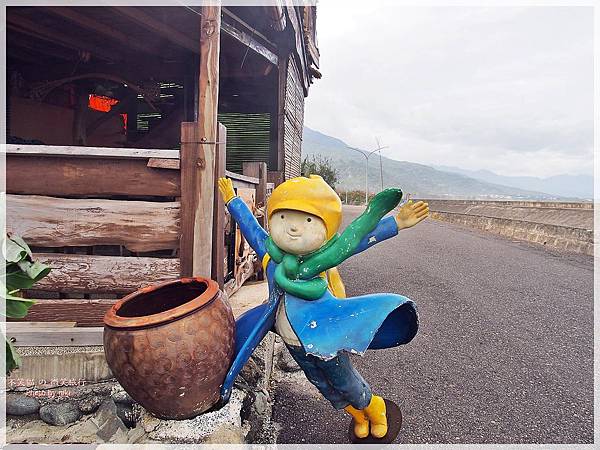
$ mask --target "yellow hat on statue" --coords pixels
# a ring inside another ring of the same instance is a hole
[[[342,218],[342,204],[340,199],[336,192],[318,175],[311,175],[308,177],[297,177],[286,181],[275,188],[272,193],[267,203],[267,217],[269,220],[275,211],[285,209],[305,212],[316,216],[322,219],[325,224],[327,232],[327,239],[330,239],[338,231]]]

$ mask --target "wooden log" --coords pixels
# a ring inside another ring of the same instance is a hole
[[[225,205],[218,190],[218,186],[215,182],[214,193],[213,236],[212,250],[213,252],[212,259],[211,278],[216,281],[222,290],[224,285],[225,269]],[[226,158],[226,127],[219,123],[218,130],[218,141],[221,143],[216,146],[215,165],[215,180],[221,177],[225,176]]]
[[[36,157],[41,156],[64,156],[100,158],[117,158],[121,159],[128,158],[140,158],[144,159],[153,158],[158,158],[179,159],[179,150],[146,149],[124,148],[69,146],[63,146],[12,144],[6,144],[6,150],[7,155],[31,155]]]
[[[141,252],[177,248],[179,240],[180,225],[179,220],[180,207],[179,202],[158,202],[82,199],[69,199],[52,197],[16,195],[6,194],[6,208],[7,230],[21,236],[30,246],[51,247],[106,245],[122,245],[134,252]]]
[[[48,253],[34,254],[34,259],[46,264],[52,268],[49,274],[35,285],[36,290],[60,292],[111,293],[126,293],[134,291],[144,286],[178,278],[180,269],[179,259],[140,257],[125,257]]]
[[[176,171],[153,168],[148,161],[156,161],[156,159],[126,159],[91,157],[65,157],[8,155],[6,159],[6,187],[8,193],[56,196],[90,196],[99,197],[113,195],[152,196],[166,196],[175,197],[180,195],[180,176]],[[179,164],[179,159],[159,159],[163,161]]]
[[[52,327],[49,323],[49,327],[33,327],[29,329],[18,327],[12,330],[9,323],[7,326],[7,338],[15,347],[36,346],[46,347],[53,346],[96,346],[103,345],[103,327],[98,327],[79,328],[77,327]]]
[[[30,321],[37,322],[41,322],[74,321],[78,327],[92,327],[103,326],[103,318],[108,309],[119,300],[117,299],[39,299],[28,311],[27,316],[23,319],[9,319],[10,322],[26,323]]]

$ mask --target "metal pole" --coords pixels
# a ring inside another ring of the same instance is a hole
[[[383,179],[382,160],[381,152],[379,152],[380,172],[381,189],[383,192],[384,186]],[[376,137],[375,141],[376,139],[377,148],[380,149],[381,149],[381,147],[379,139]]]
[[[368,156],[366,157],[365,170],[365,205],[369,204],[368,203]]]
[[[365,205],[369,204],[368,203],[368,162],[369,158],[372,154],[388,147],[380,147],[367,153],[359,149],[353,147],[347,146],[346,148],[356,151],[365,157]]]

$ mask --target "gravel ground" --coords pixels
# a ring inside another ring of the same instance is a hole
[[[403,410],[404,424],[397,443],[593,443],[593,257],[566,254],[429,219],[418,226],[345,262],[340,268],[349,296],[377,292],[395,292],[408,296],[418,304],[421,330],[409,345],[393,349],[373,351],[354,359],[356,365],[376,393],[396,401]],[[301,373],[282,376],[276,384],[274,418],[282,427],[278,443],[347,443],[348,416],[332,408],[305,379]],[[358,210],[346,210],[346,220],[352,219]]]

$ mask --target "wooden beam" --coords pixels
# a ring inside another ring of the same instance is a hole
[[[225,174],[229,178],[230,178],[235,181],[242,181],[246,183],[255,185],[259,184],[259,180],[257,177],[249,176],[244,174],[240,174],[226,170]]]
[[[262,44],[251,35],[245,32],[240,30],[233,25],[223,21],[221,26],[223,31],[235,39],[243,45],[248,47],[258,54],[262,56],[274,65],[278,64],[278,55]]]
[[[20,236],[32,246],[49,247],[107,245],[122,245],[134,252],[142,252],[177,248],[180,229],[179,223],[180,207],[179,202],[156,202],[86,199],[70,199],[41,196],[15,195],[6,194],[6,206],[7,230]]]
[[[39,299],[28,311],[28,315],[23,319],[19,319],[19,323],[27,323],[27,321],[44,322],[67,321],[75,321],[78,327],[94,327],[103,326],[103,318],[108,309],[120,299]],[[11,318],[11,323],[18,323],[12,321],[16,320]]]
[[[217,282],[222,290],[224,286],[225,266],[225,206],[219,192],[217,183],[214,183],[214,189],[213,240],[211,278]],[[221,143],[216,146],[215,165],[215,180],[221,177],[225,176],[226,158],[226,127],[219,123],[218,134],[218,141]]]
[[[179,259],[143,257],[124,257],[89,255],[50,253],[34,254],[34,259],[46,264],[52,269],[49,274],[35,285],[35,289],[56,292],[115,293],[129,293],[148,285],[179,278],[180,266]]]
[[[276,47],[275,43],[270,40],[263,34],[259,31],[254,28],[238,16],[231,11],[228,7],[222,7],[222,14],[226,19],[222,22],[227,21],[232,24],[236,24],[246,29],[250,34],[258,37],[267,45],[273,49],[277,48]],[[285,15],[284,20],[285,22]]]
[[[20,327],[12,328],[8,323],[6,337],[15,347],[34,346],[48,347],[51,346],[99,346],[103,345],[103,327],[80,328],[76,327],[54,327],[50,324],[46,327],[32,327],[28,329]]]
[[[157,168],[175,170],[180,170],[180,163],[179,159],[152,158],[150,158],[147,163],[147,167],[152,168]]]
[[[194,53],[200,53],[200,49],[197,42],[180,32],[175,28],[170,26],[163,22],[158,20],[144,12],[140,7],[121,7],[115,6],[114,9],[139,25],[152,32],[159,35],[167,40],[188,50]]]
[[[71,7],[52,7],[43,7],[44,10],[67,20],[79,26],[93,31],[101,35],[109,38],[119,43],[121,47],[130,48],[149,54],[156,56],[156,49],[150,48],[142,42],[138,41],[116,29],[108,25],[98,22],[90,17],[77,12]]]
[[[159,159],[164,165],[150,164],[154,159],[125,159],[97,157],[68,157],[19,155],[9,154],[6,158],[6,188],[8,193],[74,197],[91,196],[95,198],[115,195],[176,197],[180,195],[180,177],[177,171],[158,168],[170,164],[179,166],[179,159]]]
[[[34,22],[24,17],[12,13],[6,15],[7,25],[8,28],[51,42],[60,44],[69,48],[87,51],[107,61],[117,61],[122,60],[116,54],[87,42],[81,38],[73,39],[58,31]]]
[[[6,144],[6,151],[7,155],[13,154],[43,156],[62,156],[115,158],[156,158],[179,159],[179,150],[173,150],[147,149],[125,148],[95,147],[81,146],[61,146],[39,145]]]

